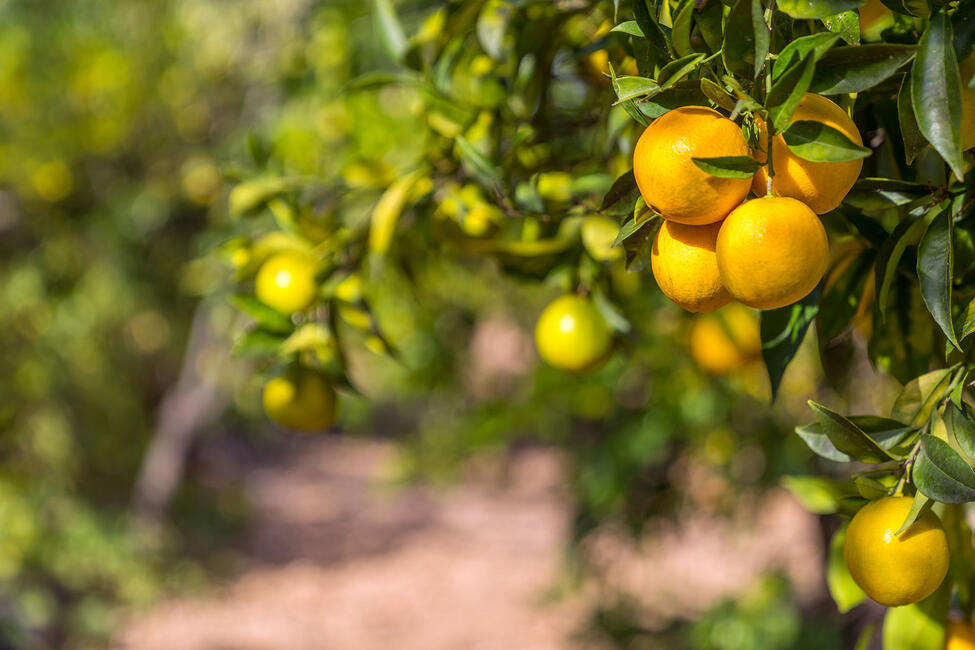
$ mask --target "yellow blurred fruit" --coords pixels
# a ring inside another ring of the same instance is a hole
[[[285,314],[291,314],[308,308],[315,300],[318,288],[315,279],[317,264],[312,256],[295,251],[276,253],[268,258],[258,271],[255,281],[255,295],[262,302]]]
[[[612,349],[613,339],[611,330],[599,312],[589,299],[576,295],[563,295],[550,303],[542,312],[536,324],[535,341],[541,358],[553,367],[572,372],[583,372],[595,368],[607,358]]]
[[[816,287],[826,270],[829,262],[829,245],[825,230],[818,216],[799,200],[783,197],[768,197],[748,201],[733,211],[722,224],[716,243],[717,260],[722,282],[732,296],[749,307],[765,310],[787,306],[805,297]]]
[[[334,296],[338,299],[350,303],[357,303],[363,300],[363,285],[361,276],[357,273],[351,273],[337,285],[334,290]]]
[[[954,618],[950,618],[947,624],[945,650],[975,650],[975,621],[967,623]]]
[[[623,254],[622,248],[613,246],[616,238],[619,233],[619,225],[614,221],[608,218],[600,216],[588,216],[583,222],[581,228],[581,238],[584,247],[591,257],[598,261],[614,261],[622,258]]]
[[[749,179],[715,177],[708,174],[695,165],[691,158],[703,158],[750,155],[739,126],[711,108],[696,106],[686,106],[669,111],[652,122],[639,139],[634,150],[633,165],[637,184],[646,203],[668,220],[693,225],[703,225],[720,221],[746,197],[751,183]]]
[[[68,196],[74,188],[74,180],[71,170],[63,160],[55,160],[38,166],[31,175],[31,182],[38,196],[48,202],[56,202]]]
[[[328,381],[321,372],[307,367],[292,366],[285,373],[268,381],[263,390],[262,401],[266,414],[275,422],[290,429],[301,431],[312,431],[325,429],[332,425],[336,418],[338,407],[337,395]]]
[[[772,189],[774,195],[795,198],[806,204],[817,214],[823,214],[834,209],[841,203],[859,176],[863,163],[861,159],[843,162],[812,162],[795,155],[788,147],[783,137],[780,133],[773,138],[772,146],[774,175]],[[803,121],[820,122],[841,132],[857,145],[862,145],[862,139],[856,125],[843,109],[827,98],[813,93],[807,93],[800,102],[790,122]],[[752,191],[758,196],[765,196],[767,192],[767,167],[761,167],[752,179]],[[754,152],[756,159],[762,162],[766,161],[767,129],[763,121],[757,120],[759,131],[759,141],[763,150]]]
[[[845,537],[844,560],[854,580],[868,596],[880,604],[891,607],[915,603],[931,595],[940,585],[946,576],[949,564],[949,550],[945,531],[938,517],[929,511],[898,537],[896,533],[904,523],[914,500],[906,497],[884,497],[868,504],[859,510],[850,523]]]
[[[761,345],[758,319],[753,312],[740,304],[732,303],[722,310],[715,313],[695,317],[690,329],[689,340],[691,355],[698,367],[711,375],[725,375],[739,369],[760,358],[761,354]]]
[[[222,178],[219,170],[209,158],[197,157],[186,161],[181,168],[183,189],[187,197],[193,202],[199,205],[208,205],[214,201],[220,192],[222,182]]]
[[[711,312],[730,302],[731,296],[722,283],[718,266],[715,248],[721,222],[698,227],[665,221],[657,233],[651,252],[651,266],[654,277],[662,292],[675,303],[691,312]]]
[[[537,181],[537,193],[544,199],[559,202],[565,202],[571,199],[572,193],[571,188],[572,182],[572,178],[571,174],[564,172],[546,172],[539,174]]]
[[[975,86],[969,86],[975,76],[975,54],[972,54],[960,63],[962,98],[962,149],[967,150],[975,147]]]

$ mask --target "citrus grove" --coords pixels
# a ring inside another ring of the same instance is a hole
[[[341,401],[357,392],[349,370],[350,348],[402,361],[395,318],[384,318],[374,303],[385,293],[424,283],[413,256],[432,254],[548,292],[546,306],[534,314],[534,343],[541,361],[581,384],[614,364],[624,367],[642,346],[686,341],[692,361],[717,383],[763,362],[772,401],[808,334],[838,405],[855,377],[855,352],[873,372],[900,386],[882,413],[842,413],[810,399],[813,422],[796,428],[819,473],[782,478],[785,485],[833,523],[827,569],[830,592],[842,613],[869,599],[889,609],[858,631],[857,649],[880,637],[886,650],[936,650],[974,647],[975,565],[970,504],[975,501],[975,411],[969,403],[975,318],[975,0],[644,0],[572,3],[483,1],[442,3],[402,21],[390,1],[376,0],[371,13],[389,59],[383,69],[353,78],[347,90],[393,94],[408,87],[417,130],[418,157],[394,171],[375,162],[347,164],[337,185],[323,188],[307,175],[287,174],[256,146],[251,167],[229,195],[229,212],[239,226],[216,253],[233,272],[235,305],[250,323],[235,343],[238,354],[259,358],[265,412],[288,430],[318,431],[334,424]],[[659,292],[678,307],[635,308],[632,298]]]

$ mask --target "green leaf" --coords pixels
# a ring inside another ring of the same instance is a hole
[[[391,0],[374,0],[374,21],[383,47],[394,60],[399,61],[407,48],[407,39],[396,13]]]
[[[844,416],[834,412],[819,404],[809,400],[809,405],[813,410],[824,432],[837,450],[859,461],[872,464],[882,463],[895,459],[892,455],[877,444],[865,432]]]
[[[975,298],[967,304],[967,305],[959,314],[955,327],[958,340],[962,341],[975,331]]]
[[[911,508],[900,528],[896,531],[895,535],[899,535],[909,528],[915,522],[931,507],[932,502],[927,496],[920,492],[917,492],[913,499]]]
[[[912,472],[912,479],[918,490],[934,500],[944,503],[954,504],[975,501],[975,472],[967,462],[946,442],[930,434],[921,435],[921,452],[918,456]]]
[[[960,76],[952,42],[952,27],[944,12],[938,12],[933,18],[922,36],[919,49],[911,71],[911,98],[914,112],[920,131],[947,163],[959,179],[963,178],[961,142],[961,89]]]
[[[859,92],[869,89],[890,77],[903,65],[914,57],[916,46],[906,45],[871,44],[873,45],[847,46],[832,49],[819,60],[814,78],[810,88],[812,92],[829,95]]]
[[[695,165],[709,175],[724,178],[751,178],[757,170],[763,165],[750,156],[727,156],[725,157],[703,158],[691,158]]]
[[[815,51],[811,50],[798,62],[774,81],[766,102],[774,132],[779,133],[787,128],[795,111],[809,87],[814,76],[816,61]]]
[[[678,57],[683,57],[694,53],[691,43],[691,34],[695,4],[695,0],[681,0],[681,4],[678,7],[671,34],[675,52]]]
[[[926,221],[916,217],[909,217],[898,224],[878,252],[875,275],[876,307],[881,318],[885,318],[891,287],[897,272],[900,261],[907,247],[915,242],[922,234],[926,225]]]
[[[954,402],[949,402],[946,408],[945,418],[957,444],[964,454],[975,460],[975,417],[970,406],[963,402],[960,409]]]
[[[859,309],[864,287],[874,264],[876,249],[868,248],[857,255],[855,259],[846,266],[835,280],[824,290],[820,300],[820,309],[817,319],[817,333],[822,349],[832,339],[849,326],[851,320]]]
[[[844,560],[844,544],[847,526],[843,526],[835,532],[830,542],[827,562],[826,579],[829,592],[840,613],[845,613],[863,601],[867,596],[853,579]]]
[[[670,88],[670,80],[664,84],[665,89],[649,98],[639,102],[638,107],[640,112],[653,120],[676,107],[695,105],[707,106],[707,99],[701,91],[699,80],[685,80],[674,82],[674,86]]]
[[[736,0],[727,18],[722,53],[723,61],[728,69],[746,78],[757,78],[769,51],[770,41],[770,32],[765,22],[761,0]]]
[[[769,378],[773,402],[777,393],[784,372],[799,348],[809,326],[815,318],[818,311],[818,301],[820,292],[819,287],[800,301],[790,306],[761,312],[761,327],[762,353]]]
[[[917,429],[891,419],[870,415],[861,415],[848,417],[852,423],[863,431],[882,448],[886,450],[892,449],[898,445]],[[822,424],[819,421],[797,427],[795,431],[813,452],[822,457],[837,462],[849,462],[853,459],[848,455],[838,450],[829,439]]]
[[[841,36],[843,40],[851,45],[859,45],[860,41],[860,21],[858,12],[854,10],[850,10],[822,18],[822,21],[829,31],[837,34]]]
[[[730,111],[735,108],[736,100],[721,87],[710,79],[705,78],[701,79],[700,88],[703,94],[709,99],[719,106]]]
[[[906,384],[892,406],[890,417],[895,420],[914,426],[919,427],[926,423],[938,401],[943,398],[948,388],[952,372],[951,368],[947,368],[930,372],[920,376]]]
[[[235,339],[233,343],[232,354],[236,357],[264,356],[276,354],[280,345],[286,340],[285,336],[260,329],[254,329],[246,332]]]
[[[945,625],[948,613],[951,581],[945,581],[937,591],[926,599],[917,603],[905,606],[888,608],[884,620],[882,634],[884,650],[943,650],[945,642]]]
[[[801,120],[791,123],[783,133],[783,137],[790,150],[801,158],[815,162],[843,162],[865,158],[871,155],[872,151],[853,142],[844,134],[838,130],[821,122]]]
[[[656,94],[661,90],[661,86],[655,81],[644,77],[634,76],[615,77],[612,81],[614,90],[618,99],[617,104],[629,100],[640,97]]]
[[[911,99],[911,76],[909,72],[903,79],[897,98],[898,121],[901,131],[907,165],[912,164],[916,157],[928,144],[918,126]]]
[[[662,82],[661,88],[666,89],[672,87],[698,67],[705,57],[705,55],[700,53],[691,53],[667,64],[660,71],[658,77]]]
[[[722,10],[723,4],[719,1],[712,0],[704,3],[704,6],[698,9],[695,14],[695,22],[703,40],[710,52],[715,53],[720,52],[723,40],[723,12]]]
[[[288,317],[260,301],[251,294],[235,294],[228,297],[231,304],[249,316],[257,323],[259,327],[273,333],[291,334],[295,326]]]
[[[631,169],[615,180],[613,184],[604,196],[599,211],[603,212],[622,202],[626,198],[632,196],[634,201],[638,192],[633,170]]]
[[[634,20],[626,21],[613,27],[610,31],[613,32],[619,32],[642,38],[644,38],[644,34],[638,23]]]
[[[672,45],[651,11],[651,7],[656,5],[649,0],[632,0],[631,3],[637,24],[653,50],[666,53],[669,59],[674,59]]]
[[[932,221],[919,243],[917,269],[922,297],[929,311],[947,338],[956,348],[960,347],[955,335],[951,309],[953,261],[953,247],[952,243],[953,223],[949,209],[944,209]]]
[[[840,510],[842,500],[853,497],[860,497],[852,481],[838,481],[812,476],[784,476],[781,480],[782,486],[792,493],[807,510],[817,514],[833,514]]]
[[[779,0],[777,8],[796,19],[819,19],[850,10],[863,5],[863,0]]]
[[[655,214],[650,219],[640,221],[635,232],[621,240],[624,248],[626,261],[626,269],[630,271],[642,271],[649,267],[651,258],[652,245],[657,233],[663,222],[662,218]]]
[[[777,79],[789,69],[793,63],[799,63],[807,54],[812,53],[816,62],[831,49],[839,39],[839,35],[825,32],[821,32],[795,39],[785,46],[778,55],[773,66],[773,80]]]

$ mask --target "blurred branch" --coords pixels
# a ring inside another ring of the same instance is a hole
[[[224,340],[215,333],[212,324],[212,306],[205,301],[199,304],[194,313],[188,342],[179,377],[161,401],[157,413],[157,427],[143,460],[135,486],[132,500],[133,528],[140,532],[154,532],[161,524],[167,507],[182,478],[188,453],[200,431],[217,417],[227,403],[227,397],[212,380],[224,374],[230,358]]]

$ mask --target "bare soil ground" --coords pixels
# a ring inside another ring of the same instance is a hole
[[[388,444],[321,437],[296,440],[287,455],[243,465],[231,458],[214,459],[214,473],[243,481],[255,509],[255,521],[240,550],[243,558],[234,574],[206,595],[168,599],[147,612],[133,613],[117,634],[113,647],[128,650],[554,650],[580,646],[577,634],[597,594],[607,588],[639,598],[658,622],[691,615],[747,587],[763,570],[786,571],[802,599],[816,598],[823,588],[816,522],[785,494],[774,491],[733,519],[701,514],[664,526],[638,544],[607,530],[586,543],[592,558],[606,573],[601,585],[565,594],[563,560],[570,514],[561,459],[555,451],[533,450],[521,453],[499,471],[484,471],[450,488],[411,487],[391,488],[383,481],[395,453]]]

